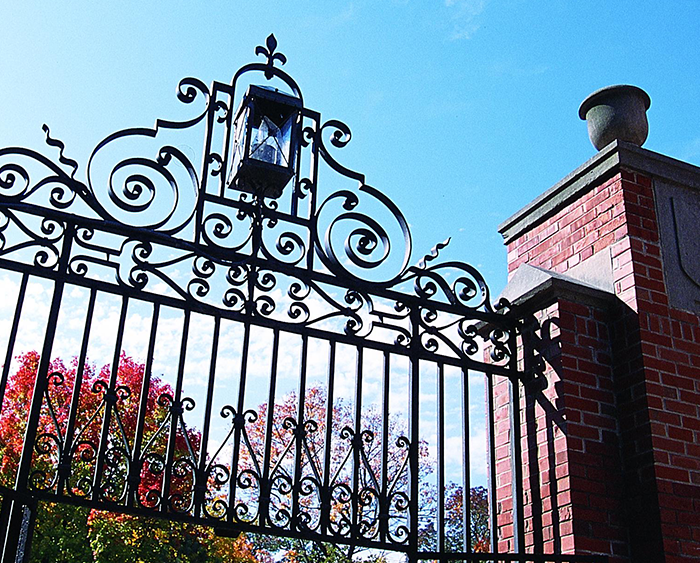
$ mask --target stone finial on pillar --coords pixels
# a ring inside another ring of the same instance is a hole
[[[582,103],[579,109],[579,115],[581,119],[587,121],[589,137],[596,149],[600,150],[615,140],[625,141],[640,147],[646,141],[648,133],[648,123],[646,113],[651,103],[650,97],[645,91],[635,86],[627,85],[613,85],[598,90],[589,95]]]

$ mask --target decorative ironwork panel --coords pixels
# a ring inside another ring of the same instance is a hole
[[[333,152],[350,142],[350,128],[305,107],[298,84],[279,67],[286,62],[272,35],[255,51],[264,61],[245,65],[228,84],[186,78],[179,83],[177,99],[197,110],[185,121],[158,120],[153,128],[133,128],[113,133],[96,146],[83,171],[45,125],[46,143],[58,151],[57,163],[32,149],[0,149],[0,266],[10,282],[14,312],[0,388],[0,417],[11,412],[27,439],[1,485],[4,498],[49,500],[207,524],[222,531],[245,530],[407,552],[411,558],[447,551],[445,496],[455,480],[464,491],[470,489],[469,377],[520,379],[515,351],[518,322],[504,301],[494,305],[482,275],[466,263],[436,260],[446,241],[413,264],[409,224],[394,203],[357,173],[340,165]],[[18,405],[9,394],[19,369],[30,375],[34,386],[30,404]],[[462,508],[461,534],[464,553],[452,555],[473,560],[468,504]],[[176,138],[193,132],[204,137],[203,157],[198,161]],[[263,80],[271,86],[250,88],[240,109],[235,108],[250,80]],[[320,189],[324,177],[339,189],[329,194]],[[514,482],[515,498],[522,493],[520,482]],[[493,435],[493,410],[486,430]]]

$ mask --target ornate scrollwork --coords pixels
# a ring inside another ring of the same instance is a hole
[[[229,85],[215,82],[209,88],[195,77],[179,82],[177,96],[194,114],[182,121],[156,120],[154,127],[118,130],[97,144],[84,168],[66,156],[66,145],[45,126],[46,144],[59,152],[55,162],[37,152],[21,148],[0,148],[0,260],[25,278],[40,277],[59,287],[88,287],[94,301],[101,292],[124,296],[125,301],[154,304],[155,318],[159,307],[215,317],[216,339],[226,323],[257,327],[245,336],[273,332],[276,347],[283,337],[331,343],[332,356],[342,347],[382,354],[390,372],[397,356],[419,365],[440,365],[489,373],[483,350],[490,351],[492,373],[515,376],[517,321],[504,300],[492,305],[489,287],[477,269],[463,262],[438,260],[450,240],[438,244],[418,262],[412,262],[412,240],[408,222],[390,198],[366,183],[364,175],[344,166],[335,155],[351,141],[351,128],[337,120],[322,121],[319,114],[305,107],[298,85],[280,68],[287,62],[272,34],[255,52],[265,60],[241,67]],[[117,383],[117,376],[75,388],[70,424],[57,414],[72,382],[57,371],[48,375],[38,411],[41,422],[33,438],[31,468],[24,476],[28,489],[72,497],[71,502],[106,507],[125,506],[131,511],[254,530],[408,550],[418,533],[414,516],[416,475],[409,471],[409,459],[417,460],[421,444],[374,433],[362,426],[363,414],[326,429],[329,420],[304,410],[274,423],[241,406],[252,397],[242,395],[236,408],[227,404],[220,411],[221,428],[199,435],[185,424],[196,405],[180,388],[153,398]],[[302,106],[295,115],[295,166],[284,172],[288,185],[277,200],[231,180],[236,158],[237,88],[254,75],[292,94]],[[200,161],[174,137],[204,131],[204,150]],[[322,192],[327,168],[344,182],[331,192]],[[208,446],[225,435],[212,456]],[[377,452],[391,457],[382,468]],[[138,429],[131,408],[138,402]],[[80,403],[88,395],[89,409]]]

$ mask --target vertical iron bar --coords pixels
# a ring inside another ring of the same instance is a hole
[[[10,521],[11,511],[13,503],[13,499],[7,493],[0,498],[0,561],[5,561],[4,556],[5,546],[8,534]]]
[[[75,424],[80,405],[80,396],[86,360],[92,322],[96,299],[96,289],[92,288],[90,292],[80,352],[72,394],[71,403],[65,438],[64,449],[62,453],[62,458],[59,462],[59,478],[57,486],[57,493],[59,497],[63,494],[66,483],[70,477],[71,469],[73,442]]]
[[[241,365],[238,398],[236,412],[236,416],[239,417],[240,423],[235,420],[233,422],[235,426],[232,457],[228,504],[229,509],[228,520],[232,521],[234,515],[236,492],[236,481],[238,474],[238,465],[240,450],[241,431],[245,422],[243,415],[247,374],[247,363],[249,350],[250,336],[250,322],[244,323],[244,330],[243,343],[241,357]]]
[[[0,382],[0,411],[2,407],[11,365],[13,352],[25,297],[28,280],[28,274],[24,273],[22,277],[18,294],[10,335],[8,341],[4,365]]]
[[[470,446],[469,375],[468,371],[465,367],[462,371],[462,411],[463,425],[462,429],[463,437],[463,484],[462,515],[463,537],[463,544],[462,548],[465,553],[472,553],[471,522],[471,483],[470,479],[471,475]]]
[[[317,201],[316,200],[318,176],[318,155],[319,147],[318,138],[320,135],[320,114],[308,112],[308,116],[313,120],[315,133],[313,140],[311,141],[310,160],[311,177],[312,185],[308,198],[309,219],[315,218]],[[312,221],[309,230],[309,237],[307,249],[306,266],[308,271],[314,271],[314,260],[315,254],[314,247],[314,243],[319,241],[317,232],[315,232],[316,224]]]
[[[328,531],[330,527],[331,517],[331,488],[332,484],[330,483],[331,473],[332,445],[335,383],[335,367],[336,345],[336,341],[329,341],[329,350],[327,390],[326,409],[325,434],[324,462],[322,492],[321,532],[325,535]]]
[[[410,411],[409,426],[410,443],[409,460],[410,489],[409,508],[409,543],[408,562],[413,563],[418,561],[418,534],[419,524],[418,517],[419,479],[419,440],[420,436],[419,423],[420,377],[419,353],[421,344],[420,337],[420,310],[417,306],[410,311],[411,341],[409,376]]]
[[[496,465],[495,436],[495,421],[494,384],[493,380],[494,374],[485,374],[487,400],[487,434],[488,456],[488,488],[489,510],[489,526],[491,551],[496,552],[498,547],[497,510],[497,499],[498,493],[497,488]]]
[[[362,399],[363,371],[363,348],[361,345],[356,348],[356,379],[355,396],[354,427],[353,449],[352,504],[352,537],[359,537],[360,507],[360,462],[361,464],[360,449],[362,448],[361,423]]]
[[[127,506],[131,506],[140,504],[138,497],[138,490],[141,478],[142,464],[141,451],[144,435],[147,414],[150,385],[158,324],[159,318],[160,306],[157,302],[153,304],[153,310],[146,362],[142,378],[141,393],[137,418],[136,433],[134,441],[133,459],[130,467],[131,471],[129,487],[129,495],[127,498]]]
[[[389,448],[389,413],[390,391],[390,353],[386,350],[383,355],[382,404],[382,423],[381,468],[381,479],[380,484],[381,488],[378,492],[380,496],[380,540],[384,542],[388,541],[389,525],[389,479],[388,470]]]
[[[112,409],[115,409],[118,400],[116,392],[119,364],[120,356],[129,298],[125,295],[123,295],[118,327],[108,389],[105,393],[103,400],[105,405],[103,421],[100,436],[98,455],[93,483],[92,501],[101,501],[101,486],[103,471],[109,440],[109,433],[111,422]]]
[[[273,333],[273,343],[270,384],[267,406],[267,414],[264,447],[263,472],[260,487],[261,498],[260,507],[260,524],[263,526],[269,522],[269,511],[271,496],[270,469],[272,462],[272,439],[274,424],[274,416],[276,388],[280,333],[279,328],[274,328]]]
[[[172,403],[167,454],[162,492],[162,496],[161,511],[166,512],[173,508],[168,500],[170,496],[170,491],[173,466],[177,441],[177,431],[183,415],[183,404],[182,389],[189,331],[191,314],[190,309],[185,309],[181,343],[180,347],[179,356],[178,369],[175,390],[175,396]],[[183,434],[186,430],[183,426]]]
[[[75,229],[74,224],[67,224],[64,232],[58,268],[60,275],[54,284],[54,291],[47,321],[45,336],[34,386],[26,429],[15,483],[15,491],[27,491],[31,465],[32,455],[40,418],[44,391],[47,384],[51,353],[54,342],[65,283],[65,274],[70,256]],[[12,508],[12,512],[4,554],[4,563],[13,563],[19,547],[18,540],[24,517],[24,506],[15,500]],[[29,528],[30,537],[33,530]]]
[[[33,532],[36,521],[36,517],[38,504],[35,498],[23,507],[23,513],[19,539],[18,540],[18,549],[16,563],[29,563],[31,552],[31,545],[33,536]]]
[[[297,411],[297,423],[295,449],[294,485],[292,491],[292,528],[294,529],[299,517],[300,510],[299,501],[299,495],[301,482],[303,475],[302,459],[304,440],[306,439],[305,418],[306,383],[307,373],[308,347],[308,334],[302,334],[302,349],[300,367],[300,372],[299,393]]]
[[[216,372],[216,367],[219,343],[221,318],[218,316],[214,316],[214,331],[212,337],[212,344],[209,374],[205,404],[205,415],[202,432],[200,447],[198,470],[196,474],[195,491],[194,515],[199,518],[205,501],[207,481],[206,469],[208,460],[207,453],[213,406],[213,397]]]
[[[438,551],[445,554],[445,497],[446,493],[445,486],[445,454],[444,450],[445,446],[445,419],[444,415],[445,407],[445,384],[444,363],[438,363],[437,384],[438,403],[437,406],[438,411],[437,416],[437,463],[438,507],[437,521],[438,539]]]
[[[520,405],[519,382],[515,376],[510,376],[509,381],[511,432],[511,463],[514,533],[514,551],[517,553],[524,549],[525,544],[523,493],[522,453],[520,419]]]

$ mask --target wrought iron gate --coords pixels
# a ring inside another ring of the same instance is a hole
[[[508,378],[517,397],[521,377],[515,356],[518,320],[503,302],[494,306],[482,276],[469,264],[435,261],[442,244],[412,266],[409,224],[390,199],[366,183],[363,175],[344,168],[330,153],[351,140],[348,127],[306,108],[296,82],[276,65],[286,63],[272,36],[255,52],[266,60],[242,67],[228,84],[184,78],[176,94],[182,103],[201,106],[194,117],[179,122],[158,120],[154,128],[127,129],[108,136],[90,155],[83,182],[77,179],[78,164],[64,155],[64,145],[45,128],[47,144],[59,150],[58,164],[36,151],[22,148],[0,149],[0,259],[6,303],[12,307],[0,384],[0,414],[13,416],[25,439],[15,464],[4,465],[1,520],[5,562],[21,558],[37,501],[59,502],[205,524],[223,533],[250,531],[403,552],[412,562],[421,559],[488,561],[576,561],[575,557],[474,553],[469,530],[469,497],[465,493],[459,526],[462,548],[448,546],[448,491],[472,487],[470,442],[475,419],[469,415],[470,377],[486,381],[486,395],[492,403],[494,380]],[[9,395],[17,369],[30,364],[35,368],[31,401],[22,404]],[[518,462],[512,464],[516,536],[523,546],[522,477]],[[187,146],[169,142],[169,135],[187,130],[204,134],[204,149],[200,164]],[[238,112],[234,112],[242,87],[253,76],[280,88],[250,87]],[[483,464],[492,480],[496,473],[492,443]],[[512,460],[521,459],[516,407]],[[495,405],[490,405],[486,430],[493,435]],[[320,183],[338,186],[325,196]],[[492,495],[491,533],[497,513]]]

